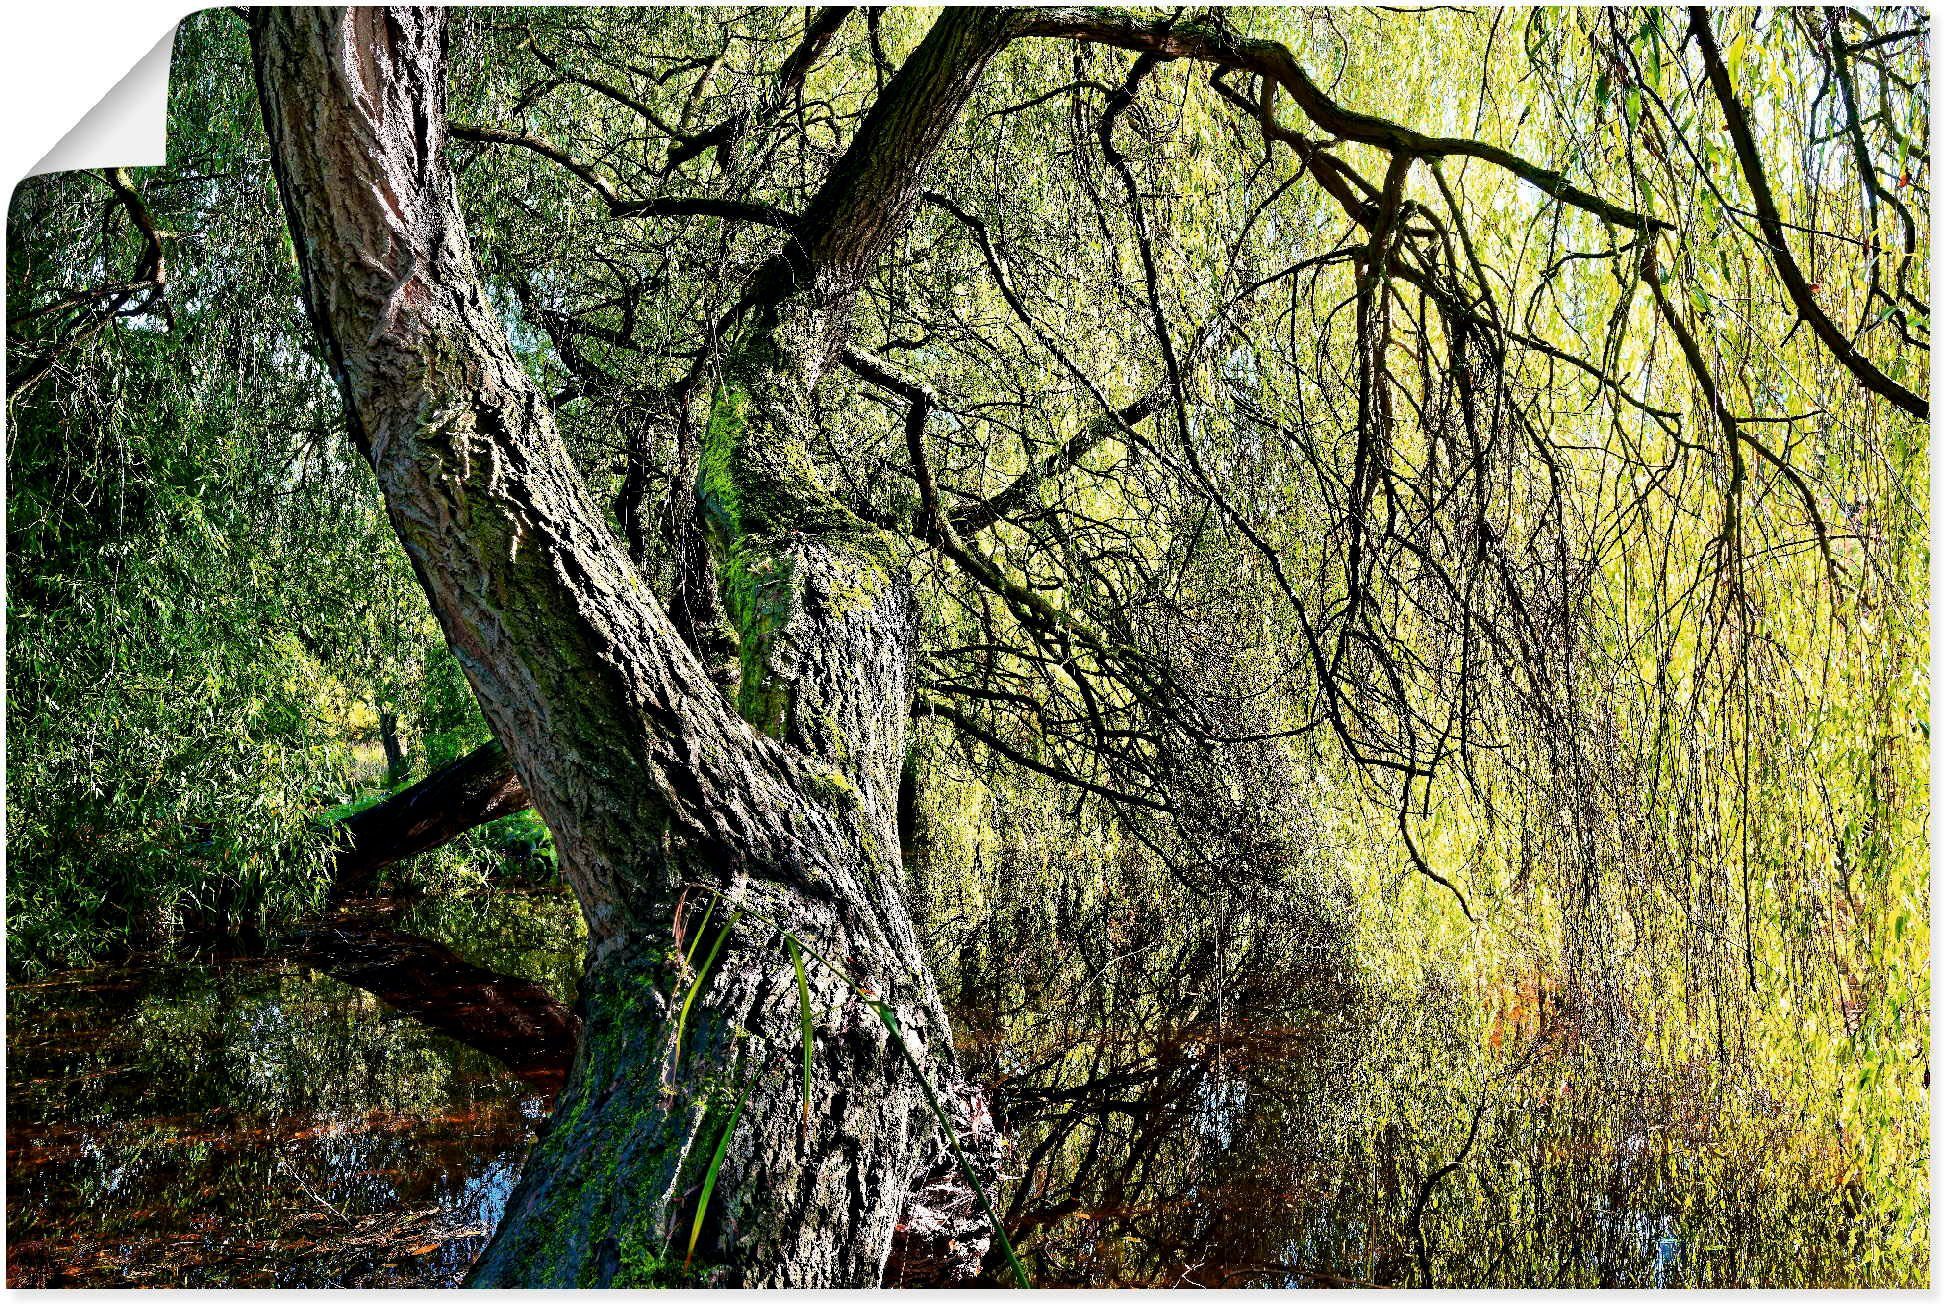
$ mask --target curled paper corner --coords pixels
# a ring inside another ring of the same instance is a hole
[[[176,28],[173,24],[152,49],[83,116],[29,172],[29,176],[72,170],[163,165],[166,161],[167,96],[170,64]]]

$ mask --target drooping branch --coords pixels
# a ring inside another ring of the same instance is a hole
[[[1168,377],[1131,402],[1118,407],[1109,404],[1104,393],[1036,319],[1015,288],[986,223],[944,195],[927,193],[924,200],[950,215],[971,233],[1004,301],[1021,324],[1095,400],[1098,410],[1074,435],[1030,465],[1003,488],[950,514],[950,521],[961,537],[972,537],[1011,516],[1037,505],[1040,487],[1079,466],[1088,453],[1109,439],[1134,440],[1137,429],[1166,407],[1175,391]],[[1218,312],[1196,332],[1183,354],[1182,365],[1190,364],[1211,350],[1222,336],[1223,313]],[[1241,298],[1261,286],[1247,286]]]
[[[924,441],[925,424],[938,399],[931,389],[883,360],[858,349],[846,348],[842,358],[856,373],[905,397],[909,403],[905,426],[906,446],[921,499],[920,538],[935,545],[965,573],[1008,603],[1023,619],[1074,638],[1098,653],[1135,656],[1134,650],[1116,644],[1074,612],[1062,610],[1028,587],[1012,579],[996,564],[972,549],[959,535],[953,519],[944,511]]]
[[[1928,322],[1928,304],[1909,289],[1909,272],[1916,261],[1917,229],[1909,207],[1881,178],[1866,140],[1852,59],[1874,41],[1852,47],[1844,37],[1842,12],[1833,9],[1816,13],[1824,20],[1830,56],[1830,70],[1838,90],[1845,131],[1850,143],[1855,169],[1867,201],[1870,225],[1876,227],[1880,205],[1889,207],[1896,215],[1902,235],[1902,256],[1897,262],[1895,295],[1886,294],[1881,288],[1877,257],[1870,257],[1870,303],[1880,295],[1895,305],[1900,302]],[[1901,338],[1918,347],[1928,347],[1911,338],[1901,313],[1896,318]],[[1923,28],[1890,35],[1891,40],[1923,34]]]
[[[1147,19],[1113,8],[1049,7],[1021,10],[1016,25],[1017,35],[1082,40],[1170,58],[1185,58],[1254,74],[1286,92],[1319,129],[1335,137],[1418,158],[1476,158],[1509,172],[1556,199],[1618,225],[1639,229],[1672,230],[1668,221],[1615,204],[1577,186],[1561,172],[1539,166],[1491,143],[1458,137],[1433,136],[1339,104],[1317,85],[1285,46],[1277,42],[1241,37],[1218,16],[1177,22],[1172,19]]]
[[[1085,456],[1104,441],[1143,425],[1166,405],[1170,391],[1165,384],[1152,387],[1142,396],[1107,415],[1095,415],[1061,445],[1047,453],[996,492],[951,514],[952,522],[961,536],[973,536],[991,527],[998,522],[1039,505],[1041,487],[1078,466]]]
[[[1010,761],[1032,771],[1087,792],[1124,804],[1157,812],[1166,812],[1171,809],[1166,803],[1144,795],[1119,790],[1095,782],[1031,756],[1001,739],[974,719],[935,695],[928,694],[921,699],[923,711],[946,721],[963,734]]]
[[[1006,271],[985,222],[942,194],[928,192],[925,201],[947,213],[972,233],[1004,302],[1040,344],[1088,393],[1098,409],[1095,417],[1068,442],[992,498],[964,509],[963,519],[967,534],[988,528],[1007,513],[1027,504],[1047,478],[1077,465],[1084,455],[1108,437],[1133,437],[1133,426],[1161,409],[1172,391],[1159,387],[1127,407],[1116,407],[1092,378],[1032,315]]]
[[[48,375],[66,352],[96,335],[118,318],[159,310],[166,321],[169,309],[164,294],[167,278],[163,241],[165,237],[126,168],[103,169],[101,175],[142,238],[142,248],[129,279],[71,293],[9,321],[9,349],[20,359],[7,378],[6,394],[9,401],[24,393]],[[30,352],[19,328],[44,316],[59,322],[50,341]]]
[[[1799,315],[1835,358],[1866,388],[1920,419],[1928,420],[1928,402],[1894,380],[1858,351],[1815,299],[1814,290],[1795,259],[1747,117],[1715,39],[1705,7],[1690,8],[1689,29],[1700,50],[1714,96],[1721,109],[1756,210],[1757,219],[1775,269]]]
[[[1730,481],[1726,492],[1724,539],[1732,543],[1739,526],[1740,496],[1747,477],[1741,448],[1745,444],[1786,479],[1802,502],[1832,587],[1841,581],[1831,544],[1831,535],[1811,486],[1795,467],[1748,431],[1746,421],[1731,412],[1692,329],[1673,305],[1649,257],[1644,278],[1657,311],[1672,333],[1690,372],[1702,392],[1705,405],[1723,432],[1730,466]]]

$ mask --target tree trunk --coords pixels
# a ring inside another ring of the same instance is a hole
[[[340,844],[334,860],[333,896],[368,889],[379,870],[448,843],[471,828],[529,807],[528,797],[503,748],[495,739],[439,768],[411,787],[340,821],[335,829]]]
[[[386,760],[386,773],[385,786],[388,790],[404,779],[407,767],[407,760],[399,734],[397,716],[388,706],[379,712],[379,727],[381,743]]]
[[[907,729],[913,606],[899,546],[840,507],[817,480],[803,445],[810,391],[837,344],[857,286],[916,200],[922,168],[1002,35],[994,10],[948,10],[869,115],[731,349],[704,440],[701,486],[742,664],[738,715],[670,622],[597,512],[482,288],[444,160],[444,26],[438,10],[253,10],[253,47],[272,153],[311,312],[346,402],[351,432],[374,466],[392,520],[485,712],[553,838],[590,930],[580,1050],[557,1110],[473,1279],[477,1284],[553,1286],[666,1281],[686,1258],[703,1176],[723,1146],[695,1257],[731,1285],[870,1286],[880,1279],[896,1217],[934,1129],[914,1061],[954,1099],[957,1074],[941,1007],[900,894],[894,792]],[[797,982],[783,933],[815,952],[807,976],[817,1022],[811,1102],[805,1110]],[[897,1041],[875,1004],[896,1012]]]

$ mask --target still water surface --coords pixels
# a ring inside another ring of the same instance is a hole
[[[1331,1003],[1238,973],[1222,1007],[1208,1018],[1162,1001],[1035,1022],[1025,1037],[983,1007],[961,1012],[960,1042],[1012,1133],[1006,1218],[1038,1283],[1082,1285],[1547,1285],[1922,1284],[1925,1229],[1872,1213],[1865,1192],[1778,1166],[1788,1111],[1757,1098],[1732,1129],[1718,1106],[1651,1079],[1587,1081],[1539,1038],[1511,1070],[1467,1077],[1452,1067],[1464,1047],[1438,1045],[1438,1017],[1394,1026],[1366,1004]],[[555,1087],[580,939],[571,903],[555,893],[500,892],[366,912],[296,950],[81,970],[8,987],[8,1285],[411,1286],[456,1284],[500,1216]],[[1859,1246],[1902,1237],[1907,1265],[1859,1270]]]
[[[8,1285],[403,1286],[455,1284],[500,1217],[553,1089],[543,1075],[523,1074],[297,957],[308,951],[87,969],[8,987]],[[436,908],[426,904],[358,922],[378,937],[425,933],[475,960],[570,998],[580,948],[571,904],[556,895],[493,893]],[[402,969],[427,979],[425,947],[404,954]],[[368,976],[355,960],[333,955],[331,967],[355,977]]]

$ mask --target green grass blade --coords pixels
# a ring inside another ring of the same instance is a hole
[[[728,1145],[757,1075],[753,1070],[739,1092],[714,1151],[703,1181],[684,1260],[685,1270],[691,1264],[713,1191]]]
[[[740,910],[732,912],[722,929],[718,934],[684,1001],[679,1014],[673,1064],[678,1065],[686,1037],[686,1027],[693,1004],[705,984],[709,973],[726,939],[742,915]]]
[[[976,1176],[928,1076],[907,1047],[894,1010],[883,1002],[872,1002],[907,1062],[911,1065],[923,1089],[926,1100],[952,1151],[961,1172],[972,1188],[1012,1271],[1015,1282],[1020,1288],[1031,1289],[1031,1282],[1012,1246],[999,1217],[983,1185]]]
[[[814,1034],[812,1005],[802,953],[794,936],[785,933],[784,941],[792,959],[799,997],[802,1038],[803,1066],[802,1078],[803,1100],[803,1126],[807,1129],[811,1110],[814,1066]]]
[[[691,940],[683,958],[685,968],[692,969],[696,952],[705,933],[716,903],[716,898],[711,897],[706,906],[704,914],[694,936]]]

